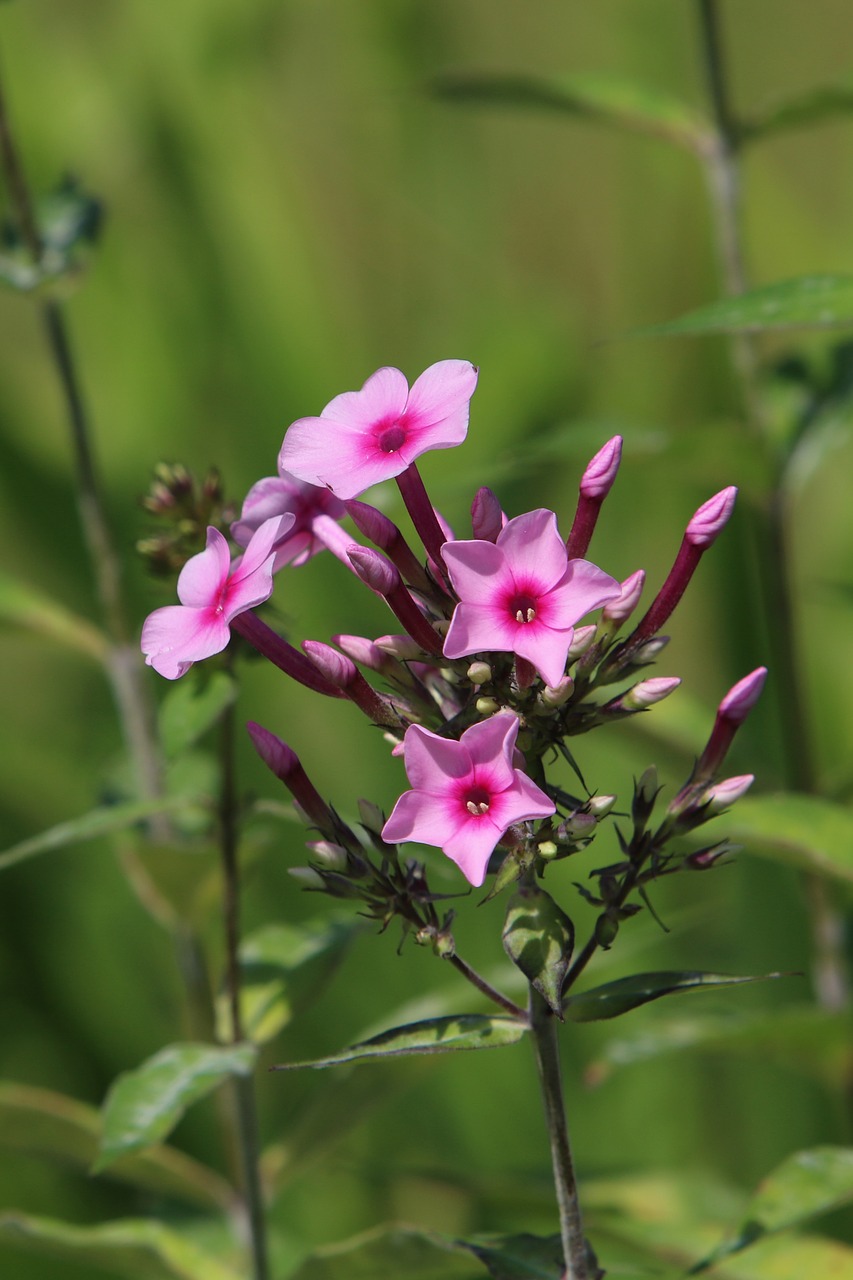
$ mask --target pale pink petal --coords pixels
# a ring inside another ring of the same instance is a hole
[[[442,556],[458,596],[467,603],[492,606],[501,588],[512,589],[515,584],[504,555],[499,547],[487,540],[447,541],[442,548]]]
[[[413,841],[442,848],[446,839],[451,839],[469,817],[463,807],[451,803],[444,797],[431,795],[423,791],[409,790],[399,798],[382,830],[382,839],[390,843]]]
[[[232,584],[251,575],[269,559],[280,544],[287,538],[294,526],[295,518],[292,512],[272,517],[262,523],[252,536],[238,567],[232,572],[231,579]]]
[[[517,584],[522,587],[536,587],[543,592],[556,584],[566,571],[567,557],[565,544],[558,531],[556,515],[547,509],[537,509],[509,520],[498,537],[496,545],[504,554]]]
[[[514,652],[515,638],[519,628],[503,607],[472,605],[462,603],[456,606],[443,646],[443,654],[450,659],[478,653],[495,652]]]
[[[349,426],[359,428],[387,425],[397,421],[404,413],[409,395],[408,383],[401,371],[392,367],[382,367],[370,376],[359,391],[342,393],[329,402],[322,411],[321,417]]]
[[[501,828],[501,835],[510,826],[517,822],[548,817],[556,813],[556,806],[553,800],[543,791],[522,771],[516,769],[513,787],[495,796],[490,807],[490,815]]]
[[[478,817],[473,817],[467,822],[442,845],[443,852],[458,866],[468,881],[475,887],[481,886],[484,880],[490,857],[503,833],[491,822],[489,814]]]
[[[225,537],[216,529],[209,525],[205,550],[189,559],[181,571],[177,585],[177,593],[182,605],[200,608],[216,604],[228,578],[231,563],[229,547]]]
[[[478,371],[469,361],[445,360],[431,366],[413,383],[403,419],[408,438],[400,450],[411,461],[428,449],[453,447],[463,442],[467,434],[469,415],[469,404],[477,383]]]
[[[516,771],[513,766],[513,753],[519,727],[518,717],[511,711],[499,713],[470,727],[462,734],[461,743],[467,749],[474,768],[474,775],[478,784],[483,785],[492,793],[502,791],[513,784]]]
[[[548,596],[543,603],[544,610],[543,615],[550,627],[561,628],[570,627],[592,610],[621,595],[621,586],[616,580],[593,564],[585,560],[571,560],[562,581]]]
[[[294,510],[294,506],[302,483],[290,477],[273,476],[262,478],[253,485],[244,499],[239,520],[233,522],[230,528],[231,536],[239,546],[246,547],[254,533],[265,520]]]
[[[183,606],[167,606],[153,612],[147,619],[142,629],[141,648],[146,657],[146,662],[167,679],[178,679],[195,662],[222,651],[227,646],[230,636],[229,629],[221,613],[208,608],[195,608]]]
[[[573,635],[572,630],[558,631],[535,623],[519,626],[515,634],[514,652],[531,663],[542,677],[545,683],[552,687],[558,684],[565,673],[568,651]]]
[[[472,761],[464,745],[459,742],[444,738],[418,725],[410,725],[406,732],[404,740],[406,773],[413,788],[436,794],[447,793],[452,779],[463,779],[472,773]]]

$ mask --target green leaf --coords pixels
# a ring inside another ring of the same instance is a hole
[[[296,996],[295,980],[302,970],[314,961],[322,960],[326,963],[322,973],[312,972],[309,997],[315,997],[322,983],[343,957],[348,946],[366,926],[364,920],[349,918],[344,919],[312,921],[299,925],[278,924],[265,926],[243,940],[239,952],[241,971],[241,1012],[245,1037],[256,1044],[268,1043],[290,1021]],[[228,997],[223,992],[217,1000],[217,1030],[222,1039],[231,1022]]]
[[[743,984],[767,980],[784,976],[777,973],[752,976],[727,975],[694,971],[661,971],[626,977],[569,997],[564,1004],[566,1016],[573,1021],[582,1022],[610,1019],[663,996],[692,990]]]
[[[114,1278],[125,1277],[129,1280],[242,1280],[246,1273],[242,1267],[233,1268],[157,1221],[144,1219],[124,1219],[90,1227],[75,1226],[47,1218],[35,1217],[15,1212],[0,1214],[0,1240],[97,1268],[103,1268]]]
[[[28,584],[20,582],[8,574],[0,572],[0,621],[31,631],[74,649],[100,662],[105,662],[109,647],[108,639],[99,629],[87,620],[78,616]]]
[[[502,937],[505,952],[545,1000],[554,1013],[562,1020],[562,989],[574,946],[574,927],[570,919],[556,904],[551,897],[535,884],[520,889],[509,902]]]
[[[208,673],[202,668],[196,667],[170,689],[160,706],[159,725],[164,752],[169,759],[173,759],[185,751],[216,723],[226,709],[234,703],[237,691],[235,681],[225,672]]]
[[[562,1280],[565,1269],[561,1240],[558,1235],[543,1238],[527,1234],[499,1237],[485,1241],[461,1241],[486,1267],[490,1276],[497,1280]]]
[[[726,818],[728,837],[744,845],[746,852],[761,855],[802,870],[841,880],[847,884],[853,883],[853,810],[828,800],[792,792],[742,799]]]
[[[168,797],[99,807],[71,820],[57,825],[0,853],[0,871],[31,857],[127,829],[158,813],[176,812],[187,806],[186,796]]]
[[[853,277],[836,275],[799,277],[755,289],[735,297],[717,301],[672,321],[643,327],[632,331],[629,337],[693,336],[726,333],[760,332],[764,330],[826,328],[853,325]]]
[[[363,1234],[353,1239],[319,1250],[299,1268],[289,1280],[377,1280],[381,1277],[404,1277],[408,1280],[472,1280],[470,1255],[460,1245],[429,1232],[403,1227],[383,1227]]]
[[[622,127],[673,142],[694,151],[704,149],[711,130],[701,116],[679,100],[663,93],[606,74],[594,73],[543,78],[514,75],[453,74],[436,80],[433,87],[438,97],[458,102],[506,107],[530,107],[558,112],[604,125]]]
[[[747,1208],[735,1238],[722,1244],[708,1257],[693,1267],[690,1274],[696,1274],[706,1270],[721,1259],[743,1250],[769,1234],[799,1225],[818,1215],[853,1202],[853,1148],[823,1146],[796,1153],[787,1159],[762,1182]]]
[[[20,1084],[0,1082],[0,1145],[12,1150],[63,1161],[88,1171],[98,1155],[102,1119],[96,1109],[59,1093]],[[180,1151],[166,1147],[157,1147],[148,1151],[125,1156],[110,1167],[111,1177],[148,1192],[176,1198],[198,1207],[228,1209],[233,1201],[233,1191],[227,1182],[213,1171]]]
[[[232,1075],[248,1075],[254,1066],[256,1052],[253,1046],[245,1044],[222,1047],[204,1044],[182,1043],[166,1047],[133,1071],[120,1075],[112,1085],[104,1103],[101,1154],[94,1171],[100,1171],[119,1156],[156,1143],[165,1138],[190,1105],[206,1095]]]
[[[760,139],[768,135],[820,123],[835,116],[853,113],[853,76],[836,82],[816,87],[792,98],[772,104],[756,115],[744,125],[742,133],[745,141]]]
[[[275,1066],[272,1070],[290,1070],[309,1067],[317,1069],[373,1059],[495,1048],[517,1043],[528,1029],[524,1023],[509,1017],[463,1014],[447,1017],[433,1018],[392,1029],[350,1047],[335,1055],[319,1059]]]

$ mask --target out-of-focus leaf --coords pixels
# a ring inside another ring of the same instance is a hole
[[[778,973],[751,976],[731,975],[693,971],[661,971],[629,976],[569,997],[564,1004],[566,1016],[573,1021],[584,1022],[609,1019],[618,1016],[644,1004],[667,995],[707,988],[744,984],[781,977]]]
[[[70,1163],[88,1171],[98,1155],[102,1119],[95,1108],[56,1092],[7,1082],[0,1082],[0,1146]],[[212,1170],[178,1150],[160,1146],[118,1159],[110,1168],[110,1176],[141,1189],[205,1208],[226,1208],[232,1203],[234,1194],[228,1183]]]
[[[103,1127],[100,1156],[94,1169],[98,1172],[120,1156],[164,1139],[191,1104],[203,1097],[231,1076],[250,1074],[257,1054],[253,1046],[245,1044],[222,1047],[204,1044],[182,1043],[167,1046],[135,1070],[119,1076],[109,1090],[103,1108]]]
[[[690,1274],[703,1272],[720,1260],[752,1245],[766,1235],[799,1225],[818,1215],[853,1201],[853,1148],[824,1146],[796,1153],[787,1159],[763,1180],[747,1208],[735,1237],[722,1243],[713,1253],[692,1268]]]
[[[244,1034],[257,1045],[269,1042],[291,1019],[294,1001],[294,980],[298,972],[313,961],[324,960],[326,973],[339,963],[349,945],[366,926],[365,920],[349,919],[312,921],[299,925],[278,924],[265,926],[243,940],[239,952],[242,975],[241,988],[241,1008]],[[227,996],[221,995],[217,1002],[217,1026],[222,1033],[231,1025]],[[325,975],[314,972],[311,984],[312,998],[316,995]]]
[[[849,77],[830,84],[819,86],[787,100],[774,103],[752,117],[743,128],[743,135],[746,141],[763,138],[768,135],[822,122],[835,116],[853,113],[853,78]]]
[[[695,151],[706,147],[711,130],[702,117],[678,99],[646,87],[606,74],[576,74],[549,78],[515,75],[510,76],[459,73],[442,77],[433,83],[434,92],[443,99],[477,105],[495,105],[503,107],[529,107],[554,111],[602,124],[626,128],[673,142]]]
[[[385,1227],[368,1232],[348,1241],[319,1250],[296,1271],[290,1280],[377,1280],[381,1277],[404,1277],[408,1280],[472,1280],[471,1259],[466,1250],[455,1243],[428,1232],[404,1227]]]
[[[853,882],[853,810],[821,798],[793,793],[782,793],[742,799],[726,818],[727,836],[743,845],[746,852],[758,854],[803,870],[833,878],[849,884]]]
[[[236,683],[226,672],[220,671],[209,674],[200,668],[195,668],[168,690],[160,708],[159,722],[163,748],[168,758],[173,759],[195,743],[205,732],[213,726],[222,714],[236,700]]]
[[[528,1029],[524,1023],[508,1017],[470,1014],[430,1019],[389,1030],[331,1056],[319,1059],[289,1064],[279,1064],[272,1070],[290,1070],[309,1067],[317,1069],[380,1058],[497,1048],[517,1043]]]
[[[567,973],[574,943],[574,927],[570,919],[557,905],[550,896],[537,886],[523,888],[515,894],[509,903],[502,936],[504,948],[507,954],[561,1020],[563,1016],[561,1002],[563,982]]]
[[[0,853],[0,870],[40,854],[127,829],[158,813],[175,813],[187,805],[186,797],[171,797],[99,807],[78,817],[57,825]]]
[[[0,572],[0,621],[32,631],[75,649],[100,662],[105,661],[109,646],[108,638],[95,626],[87,620],[78,616],[28,584],[20,582],[7,573]]]
[[[853,1044],[849,1014],[828,1012],[811,1006],[758,1014],[740,1014],[656,1020],[631,1036],[621,1036],[605,1045],[599,1057],[588,1069],[587,1078],[590,1084],[599,1083],[617,1068],[678,1051],[709,1051],[761,1056],[762,1061],[778,1063],[808,1073],[832,1088],[841,1088],[853,1069]]]
[[[483,1263],[493,1280],[562,1280],[565,1269],[561,1240],[558,1235],[543,1238],[528,1234],[520,1234],[481,1241],[459,1241],[466,1247]]]
[[[738,296],[717,301],[672,321],[643,327],[632,331],[630,337],[694,336],[725,333],[759,332],[765,330],[839,327],[853,325],[853,277],[836,275],[817,275],[790,279],[752,290]]]
[[[89,1227],[75,1226],[47,1218],[35,1217],[15,1212],[0,1214],[0,1240],[107,1271],[111,1277],[132,1280],[242,1280],[246,1273],[242,1267],[233,1268],[159,1222],[147,1219],[126,1219]]]

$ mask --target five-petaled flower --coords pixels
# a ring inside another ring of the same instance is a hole
[[[404,740],[405,769],[413,789],[400,796],[381,833],[386,842],[415,841],[441,848],[474,886],[482,885],[491,853],[509,827],[521,821],[547,817],[555,813],[555,803],[512,763],[519,722],[513,712],[502,712],[467,729],[458,741],[448,740],[414,723],[408,727]]]
[[[466,360],[444,360],[430,366],[409,389],[405,376],[397,368],[383,367],[370,376],[359,391],[342,393],[325,406],[320,416],[299,419],[288,428],[280,453],[279,468],[313,485],[327,486],[341,499],[353,499],[376,483],[400,475],[425,451],[452,447],[463,442],[467,434],[470,400],[476,387],[478,370]]]
[[[548,686],[556,686],[563,677],[574,626],[588,612],[619,596],[622,589],[617,581],[588,561],[568,558],[565,544],[558,531],[555,513],[545,509],[537,509],[508,521],[494,543],[484,540],[446,542],[441,553],[460,602],[454,612],[444,646],[444,655],[453,658],[484,652],[512,652],[531,663]]]
[[[321,516],[338,521],[346,514],[343,504],[326,488],[309,484],[283,471],[278,475],[261,478],[252,486],[243,502],[240,518],[231,525],[231,535],[238,546],[247,547],[253,535],[265,520],[288,514],[294,517],[292,525],[277,550],[274,569],[275,573],[285,564],[301,565],[327,545],[318,532],[322,527]]]
[[[232,571],[230,552],[225,537],[214,527],[208,527],[206,549],[188,560],[180,574],[177,586],[180,605],[159,608],[149,615],[142,629],[141,645],[147,663],[169,680],[181,677],[193,663],[221,652],[230,640],[230,624],[235,617],[268,599],[273,588],[273,567],[278,545],[288,534],[294,522],[292,514],[266,520],[252,536],[244,553]]]

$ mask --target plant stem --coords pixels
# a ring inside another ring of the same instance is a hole
[[[764,502],[754,506],[750,514],[760,568],[760,592],[767,633],[771,641],[787,786],[800,791],[816,794],[819,789],[810,738],[796,634],[797,628],[791,588],[783,462],[778,459],[765,422],[760,393],[758,353],[753,336],[735,333],[730,341],[733,363],[742,392],[748,430],[761,443],[770,478]],[[718,0],[698,0],[701,50],[716,129],[705,155],[721,275],[727,295],[736,297],[747,289],[740,221],[740,178],[738,151],[742,134],[729,100],[725,59],[720,32]],[[830,900],[825,881],[817,876],[805,876],[805,887],[811,921],[813,983],[818,1004],[827,1009],[841,1009],[849,1003],[849,982],[845,957],[843,916]]]
[[[221,728],[221,776],[219,809],[221,857],[224,883],[223,914],[226,950],[226,987],[230,1020],[230,1039],[233,1044],[244,1040],[240,1000],[241,984],[239,954],[240,887],[238,853],[238,826],[234,747],[234,707],[230,706],[224,711]],[[234,1080],[237,1141],[239,1147],[245,1206],[252,1256],[253,1280],[269,1280],[264,1207],[259,1168],[259,1153],[253,1079],[249,1076],[237,1076]]]
[[[106,628],[112,643],[105,663],[125,742],[143,798],[155,798],[163,794],[161,762],[154,730],[152,710],[142,677],[143,670],[137,649],[128,642],[130,636],[122,594],[119,564],[102,501],[91,444],[91,433],[67,328],[59,303],[50,298],[39,305],[50,354],[58,377],[70,429],[77,482],[76,493],[82,528]],[[0,82],[0,163],[8,190],[12,214],[22,241],[36,266],[42,258],[43,245],[28,184],[15,142]],[[161,839],[168,836],[170,824],[163,814],[149,819],[150,832]]]
[[[530,992],[530,1021],[550,1143],[563,1253],[566,1267],[563,1280],[597,1280],[597,1274],[590,1271],[564,1105],[555,1017],[542,996],[531,985]]]
[[[449,958],[451,964],[473,985],[490,1000],[498,1005],[511,1016],[526,1023],[528,1015],[524,1009],[505,996],[495,988],[460,957],[454,952]]]

